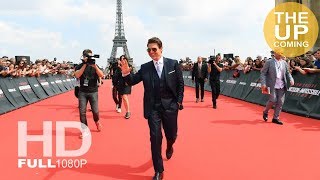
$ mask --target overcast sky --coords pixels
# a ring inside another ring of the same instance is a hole
[[[123,0],[124,24],[126,38],[130,55],[133,59],[135,64],[139,65],[150,60],[146,51],[146,44],[149,37],[158,36],[163,42],[164,49],[163,56],[178,59],[189,57],[193,60],[198,56],[207,57],[214,54],[214,49],[219,53],[234,53],[244,59],[248,56],[256,57],[258,55],[269,56],[270,49],[265,41],[263,33],[263,26],[265,18],[274,7],[274,0],[245,0],[239,1],[233,0]],[[68,60],[79,63],[82,50],[88,48],[101,55],[97,63],[105,68],[112,49],[115,28],[116,12],[116,0],[30,0],[26,1],[16,0],[0,0],[1,4],[0,9],[0,56],[30,55],[32,60],[46,58],[52,61],[55,56],[59,61]],[[117,58],[122,54],[122,49],[118,49]]]

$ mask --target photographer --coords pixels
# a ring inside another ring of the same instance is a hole
[[[215,58],[211,56],[210,57],[210,58],[208,66],[208,71],[210,75],[210,76],[209,80],[212,91],[212,96],[213,108],[215,109],[217,108],[217,104],[216,100],[218,99],[220,92],[220,73],[221,73],[223,69],[223,65],[220,63],[221,59],[221,55],[219,53]]]
[[[88,126],[87,122],[86,111],[88,100],[92,109],[93,117],[98,131],[100,132],[102,127],[101,123],[99,121],[98,98],[98,84],[97,84],[99,77],[103,77],[103,73],[95,63],[95,61],[92,57],[97,57],[99,56],[94,56],[92,55],[92,51],[88,49],[87,49],[83,51],[83,62],[79,65],[76,68],[75,77],[80,79],[79,98],[78,96],[79,102],[80,122],[87,126],[83,126],[82,127],[83,131],[79,138],[82,138],[90,133],[88,131],[87,125]]]

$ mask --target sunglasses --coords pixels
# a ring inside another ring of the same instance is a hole
[[[147,51],[148,52],[150,53],[151,51],[156,52],[157,52],[158,49],[156,48],[148,48]]]

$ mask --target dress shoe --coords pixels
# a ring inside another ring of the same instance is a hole
[[[156,172],[152,180],[162,180],[163,178],[163,173],[157,172]]]
[[[272,123],[279,124],[279,125],[283,125],[283,121],[282,123],[279,119],[272,119]]]
[[[267,121],[268,119],[268,114],[263,113],[263,117],[264,121]]]
[[[199,98],[197,98],[196,101],[197,104],[199,102]]]
[[[173,154],[173,150],[174,152],[173,147],[169,148],[167,148],[166,153],[166,157],[168,160],[171,159],[171,158]]]
[[[217,105],[213,105],[213,109],[217,109]]]
[[[204,99],[201,99],[201,102],[204,102]]]

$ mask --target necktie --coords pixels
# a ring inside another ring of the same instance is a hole
[[[156,62],[156,70],[159,77],[160,78],[161,78],[161,74],[160,63],[158,62]]]

